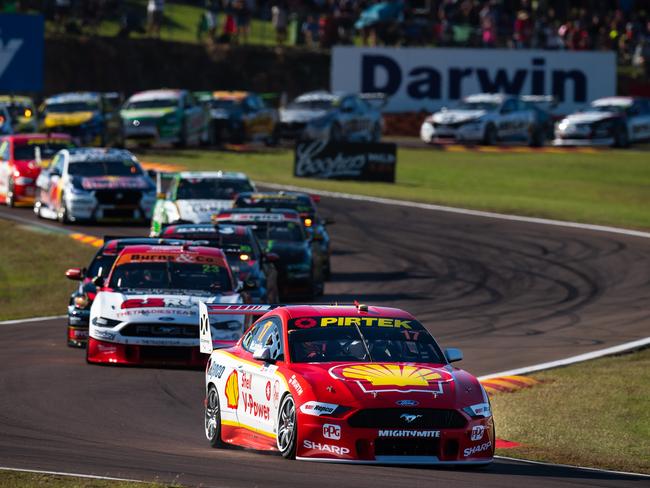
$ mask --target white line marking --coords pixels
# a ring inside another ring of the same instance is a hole
[[[493,458],[502,460],[519,462],[523,463],[540,465],[566,468],[597,472],[611,474],[630,476],[648,478],[650,478],[650,475],[642,473],[627,472],[603,469],[599,468],[587,467],[580,466],[546,462],[523,459],[504,456],[495,456]]]
[[[650,345],[650,337],[649,337],[625,343],[615,346],[574,356],[568,358],[510,370],[478,377],[479,380],[486,380],[497,377],[505,376],[524,375],[540,371],[569,365],[594,359],[602,357],[639,349]]]
[[[503,220],[556,226],[623,235],[650,239],[650,232],[646,232],[615,227],[574,222],[514,215],[452,207],[394,199],[384,198],[329,191],[297,186],[259,182],[259,185],[275,189],[282,189],[292,191],[298,191],[316,194],[329,197],[376,203],[435,211],[482,217]]]
[[[56,316],[50,316],[38,317],[18,319],[0,321],[0,325],[8,325],[22,323],[27,323],[44,321],[56,319],[66,318],[68,315],[58,315]]]
[[[147,481],[132,479],[113,477],[102,476],[63,472],[42,470],[22,469],[7,467],[0,466],[0,470],[3,470],[17,472],[32,473],[54,475],[62,476],[83,478],[90,479],[94,479],[116,481],[121,481],[137,483],[148,483]]]

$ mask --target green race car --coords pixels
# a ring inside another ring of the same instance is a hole
[[[186,90],[178,90],[160,89],[140,92],[132,95],[122,107],[121,114],[126,139],[141,144],[151,145],[155,143],[172,144],[179,147],[191,145],[208,144],[211,140],[209,113],[205,105],[197,103],[193,95]]]

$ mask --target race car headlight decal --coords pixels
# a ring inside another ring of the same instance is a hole
[[[84,295],[79,295],[74,297],[73,302],[76,308],[83,309],[87,308],[90,304],[90,301],[87,295],[83,294]]]
[[[122,321],[107,318],[103,317],[95,317],[92,322],[94,326],[111,328],[116,326]]]
[[[352,408],[335,404],[312,401],[308,401],[300,406],[300,411],[307,415],[316,416],[341,417]]]
[[[491,408],[489,403],[481,403],[473,405],[463,408],[463,411],[468,415],[473,418],[486,418],[491,416]]]

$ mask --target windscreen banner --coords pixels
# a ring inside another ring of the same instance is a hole
[[[0,14],[0,92],[42,92],[43,84],[44,21],[42,15]]]
[[[301,141],[296,144],[295,155],[294,176],[301,177],[328,179],[341,179],[365,181],[395,182],[395,176],[397,157],[396,145],[392,143],[341,142],[335,141],[316,140],[314,141]]]
[[[375,93],[382,92],[389,98],[384,112],[436,111],[443,107],[450,107],[466,96],[478,93],[502,93],[516,95],[553,95],[558,104],[554,112],[568,113],[581,109],[594,99],[616,95],[616,57],[614,52],[442,48],[379,48],[342,46],[333,48],[331,68],[331,89],[335,91]]]

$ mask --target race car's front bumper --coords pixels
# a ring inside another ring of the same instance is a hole
[[[151,217],[155,200],[153,196],[149,197],[144,193],[137,203],[122,204],[118,203],[113,204],[109,203],[101,204],[92,193],[88,192],[87,194],[75,194],[66,197],[66,209],[69,220],[96,221],[100,220],[137,221],[148,221]],[[115,190],[117,194],[121,190]]]
[[[447,140],[451,140],[461,142],[478,142],[482,141],[484,134],[484,124],[480,123],[468,123],[458,126],[440,125],[436,125],[430,122],[424,122],[421,127],[420,136],[424,142],[429,143],[443,142]]]
[[[552,142],[552,146],[575,146],[586,147],[590,146],[599,147],[606,147],[614,145],[615,141],[613,137],[599,138],[600,139],[592,138],[564,138],[556,137]]]
[[[495,442],[492,417],[469,420],[465,426],[457,428],[413,428],[405,424],[397,428],[370,428],[352,427],[349,420],[352,414],[343,419],[309,415],[300,412],[299,417],[299,440],[295,458],[304,460],[374,464],[420,465],[459,464],[483,465],[492,462]]]
[[[75,347],[85,347],[88,339],[90,308],[84,309],[80,309],[72,305],[68,305],[68,316],[67,339],[68,346]]]
[[[198,346],[156,346],[124,344],[102,341],[89,336],[87,348],[87,359],[88,363],[142,366],[179,366],[204,368],[207,363],[208,356],[201,353]]]

